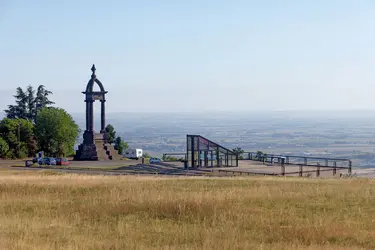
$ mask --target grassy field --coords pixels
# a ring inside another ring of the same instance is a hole
[[[375,249],[375,181],[364,179],[319,180],[313,179],[250,177],[246,178],[203,178],[119,177],[56,174],[52,171],[39,172],[29,171],[8,170],[0,172],[0,249]]]

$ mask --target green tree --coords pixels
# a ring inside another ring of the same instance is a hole
[[[114,147],[117,151],[118,149],[118,153],[121,154],[128,148],[128,143],[122,140],[122,138],[118,136],[115,141],[115,145]]]
[[[55,103],[49,100],[48,97],[53,94],[52,92],[46,89],[44,85],[39,85],[37,89],[35,101],[36,108],[40,108],[47,107],[51,105],[55,104]]]
[[[8,105],[8,109],[4,110],[8,118],[14,119],[17,118],[26,119],[35,122],[37,112],[42,108],[53,104],[55,103],[51,101],[47,98],[53,93],[50,91],[46,90],[44,85],[39,85],[36,92],[30,84],[25,91],[19,86],[16,90],[16,95],[14,95],[16,105]]]
[[[8,144],[4,139],[0,137],[0,156],[1,158],[5,158],[9,150],[9,148]]]
[[[179,157],[170,156],[166,156],[164,154],[162,160],[165,161],[180,161],[184,159],[183,157],[177,158]]]
[[[23,91],[21,87],[18,87],[16,90],[16,95],[14,95],[14,97],[16,100],[16,105],[8,105],[8,110],[4,110],[8,118],[14,119],[17,118],[21,118],[26,119],[27,115],[27,104],[26,106],[27,100],[27,96],[25,92]]]
[[[65,156],[71,154],[73,151],[74,146],[80,130],[78,126],[74,121],[70,114],[67,113],[64,109],[58,108],[43,108],[38,112],[37,117],[37,123],[35,127],[35,134],[38,147],[40,150],[44,151],[45,155],[56,157],[59,156]]]
[[[261,151],[257,151],[256,154],[255,159],[259,161],[261,161],[263,159],[264,153]]]
[[[237,148],[232,149],[233,152],[238,155],[238,159],[242,160],[243,158],[244,149],[243,151],[242,148],[238,147],[235,147]]]
[[[143,152],[143,153],[142,157],[147,158],[152,158],[152,156],[146,152]]]
[[[35,136],[36,135],[33,135],[29,137],[27,141],[28,155],[31,156],[35,156],[37,152],[37,142]]]
[[[116,135],[116,132],[113,126],[114,125],[108,124],[105,129],[105,131],[107,135],[107,141],[110,145],[111,144],[115,142]]]
[[[32,152],[29,148],[29,143],[30,139],[34,136],[33,130],[34,126],[31,121],[24,119],[16,119],[4,118],[0,123],[0,136],[5,140],[9,147],[9,150],[6,156],[8,158],[23,158],[27,156],[32,156]]]

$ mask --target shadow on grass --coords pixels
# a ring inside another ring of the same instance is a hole
[[[200,169],[187,170],[182,167],[177,166],[172,164],[164,163],[158,164],[141,164],[125,166],[98,166],[92,167],[88,166],[86,167],[82,166],[78,167],[72,166],[59,166],[53,165],[53,166],[33,164],[32,166],[26,167],[23,165],[13,165],[10,167],[15,168],[39,170],[58,170],[70,172],[74,172],[79,171],[83,173],[97,173],[113,175],[159,175],[182,176],[206,176],[212,171]]]

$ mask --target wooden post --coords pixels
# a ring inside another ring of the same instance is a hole
[[[333,169],[333,176],[335,176],[337,172],[336,165],[337,167],[336,162],[335,160],[333,163],[334,168]]]
[[[281,175],[284,176],[285,176],[285,163],[283,158],[281,161]]]
[[[317,166],[316,173],[316,177],[320,177],[320,166]]]
[[[303,175],[303,165],[301,165],[303,164],[299,165],[299,176],[302,177]]]
[[[201,166],[201,157],[200,153],[201,155],[200,148],[200,140],[201,139],[197,138],[197,149],[198,155],[197,164],[197,168],[200,168]]]
[[[349,160],[349,163],[348,174],[351,174],[352,172],[352,161]]]
[[[304,158],[304,165],[307,165],[307,158]]]
[[[252,156],[251,153],[248,153],[248,159],[251,160],[252,160]]]

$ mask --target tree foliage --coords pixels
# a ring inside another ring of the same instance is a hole
[[[16,88],[16,93],[14,96],[16,105],[8,105],[8,109],[4,110],[8,118],[14,119],[17,118],[26,119],[35,122],[36,116],[38,110],[44,107],[47,107],[55,103],[48,99],[49,96],[52,95],[52,92],[47,90],[44,85],[40,85],[36,92],[30,84],[25,91],[20,87]]]
[[[123,140],[122,139],[122,138],[118,136],[115,141],[115,146],[114,146],[116,150],[118,150],[119,155],[120,154],[124,154],[123,153],[128,147],[128,143]]]
[[[35,135],[33,135],[29,137],[27,141],[28,155],[31,156],[35,156],[37,152],[37,143]]]
[[[233,151],[233,152],[238,155],[238,159],[243,159],[243,155],[244,151],[242,148],[238,147],[235,148],[231,150]]]
[[[259,160],[263,160],[265,154],[261,151],[257,151],[256,154],[255,159],[261,161]]]
[[[37,123],[35,127],[35,134],[37,141],[38,146],[40,150],[44,151],[45,155],[56,157],[59,156],[65,156],[69,154],[73,151],[76,140],[80,130],[77,124],[75,123],[70,114],[69,114],[64,110],[60,108],[43,108],[37,115]]]
[[[184,159],[184,157],[179,157],[169,156],[163,155],[162,160],[165,161],[183,161]]]
[[[107,135],[107,141],[110,145],[111,144],[115,142],[116,135],[116,132],[113,126],[114,125],[108,124],[105,129],[105,131]]]
[[[35,101],[37,107],[41,108],[49,106],[54,104],[55,103],[51,101],[47,98],[54,93],[46,89],[44,85],[39,85],[37,89]]]
[[[152,156],[146,152],[143,152],[143,153],[142,157],[147,158],[152,158]]]
[[[9,150],[9,148],[8,144],[4,139],[0,137],[0,156],[1,158],[5,158]]]
[[[29,156],[33,156],[34,151],[28,147],[30,147],[30,142],[34,136],[33,129],[34,127],[31,121],[24,119],[16,119],[4,118],[0,123],[0,135],[7,144],[9,149],[5,157],[10,158],[23,158]]]

